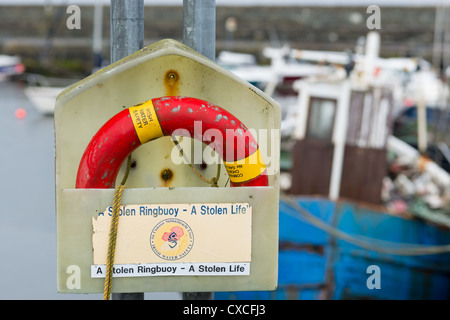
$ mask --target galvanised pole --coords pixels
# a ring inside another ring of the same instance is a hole
[[[137,51],[143,47],[144,39],[144,5],[143,0],[111,0],[110,12],[111,26],[111,62],[113,63]],[[112,293],[112,300],[144,300],[144,293]]]
[[[183,0],[183,40],[184,44],[190,47],[215,62],[216,46],[215,42],[216,38],[216,5],[215,0]],[[184,300],[213,300],[213,292],[184,292],[182,296]]]

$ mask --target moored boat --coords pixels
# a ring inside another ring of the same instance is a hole
[[[345,77],[331,76],[303,79],[295,84],[298,91],[298,101],[286,119],[282,141],[282,191],[279,216],[279,242],[278,287],[275,291],[216,293],[215,299],[393,299],[397,300],[416,299],[450,299],[450,177],[447,172],[411,146],[391,135],[392,113],[395,107],[393,87],[389,84],[361,73],[350,73]],[[372,76],[375,69],[366,69]],[[365,64],[377,67],[368,60]]]

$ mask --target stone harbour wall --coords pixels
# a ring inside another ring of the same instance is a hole
[[[367,7],[217,7],[216,12],[217,53],[225,49],[257,54],[261,59],[261,50],[266,46],[288,44],[293,48],[304,49],[335,50],[353,50],[359,38],[365,36],[369,30],[365,24],[370,14],[366,13]],[[46,6],[0,6],[0,53],[19,54],[30,63],[46,59],[75,60],[85,67],[92,63],[92,40],[94,7],[81,6],[81,29],[67,29],[66,21],[70,14],[66,12],[67,6]],[[398,7],[381,7],[381,56],[419,56],[431,60],[434,36],[436,8]],[[145,23],[145,45],[167,38],[182,41],[182,6],[146,6],[144,10]],[[106,5],[103,9],[103,55],[109,59],[110,7]],[[237,22],[237,30],[229,33],[225,27],[225,21],[232,16]]]

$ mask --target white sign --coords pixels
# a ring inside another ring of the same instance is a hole
[[[197,275],[249,275],[251,258],[252,236],[252,207],[247,203],[202,203],[198,204],[153,204],[131,205],[121,206],[120,211],[113,276],[131,277],[142,276]],[[106,262],[112,207],[108,207],[96,217],[92,219],[94,233],[92,238],[93,244],[94,265],[91,270],[91,277],[104,277],[104,268]]]

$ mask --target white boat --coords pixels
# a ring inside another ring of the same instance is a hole
[[[53,115],[57,96],[66,88],[64,87],[48,87],[30,86],[25,89],[25,95],[28,97],[39,112],[44,115]]]
[[[293,83],[297,80],[313,77],[322,78],[331,76],[342,77],[351,72],[351,78],[364,76],[357,80],[363,84],[386,85],[393,89],[393,115],[398,114],[406,107],[418,104],[421,100],[426,106],[439,107],[440,101],[445,101],[446,89],[444,84],[434,71],[430,63],[420,58],[383,58],[379,56],[380,40],[380,34],[372,31],[367,34],[364,49],[360,44],[355,53],[345,52],[295,49],[288,46],[277,48],[268,47],[263,50],[263,55],[271,61],[270,65],[264,66],[257,65],[254,59],[245,55],[234,54],[229,56],[225,52],[224,61],[234,62],[229,69],[240,77],[257,86],[279,101],[282,105],[283,115],[288,115],[291,102],[289,98],[296,90]]]
[[[257,65],[256,57],[254,55],[250,54],[241,53],[228,51],[221,51],[218,56],[216,60],[217,63],[222,66],[226,68],[232,68],[246,66],[253,66]]]
[[[263,90],[270,95],[274,95],[276,89],[284,92],[288,92],[292,91],[292,83],[296,80],[305,78],[311,76],[316,76],[325,75],[333,71],[333,67],[328,65],[320,65],[316,63],[310,63],[296,59],[290,55],[290,50],[287,46],[280,48],[267,48],[263,50],[263,55],[271,61],[270,65],[258,65],[254,56],[245,54],[226,52],[221,53],[218,57],[217,62],[226,67],[231,71],[243,79]]]
[[[6,79],[11,76],[16,75],[22,74],[25,70],[25,68],[22,62],[21,61],[20,57],[16,56],[4,55],[0,55],[0,80],[2,80]]]

